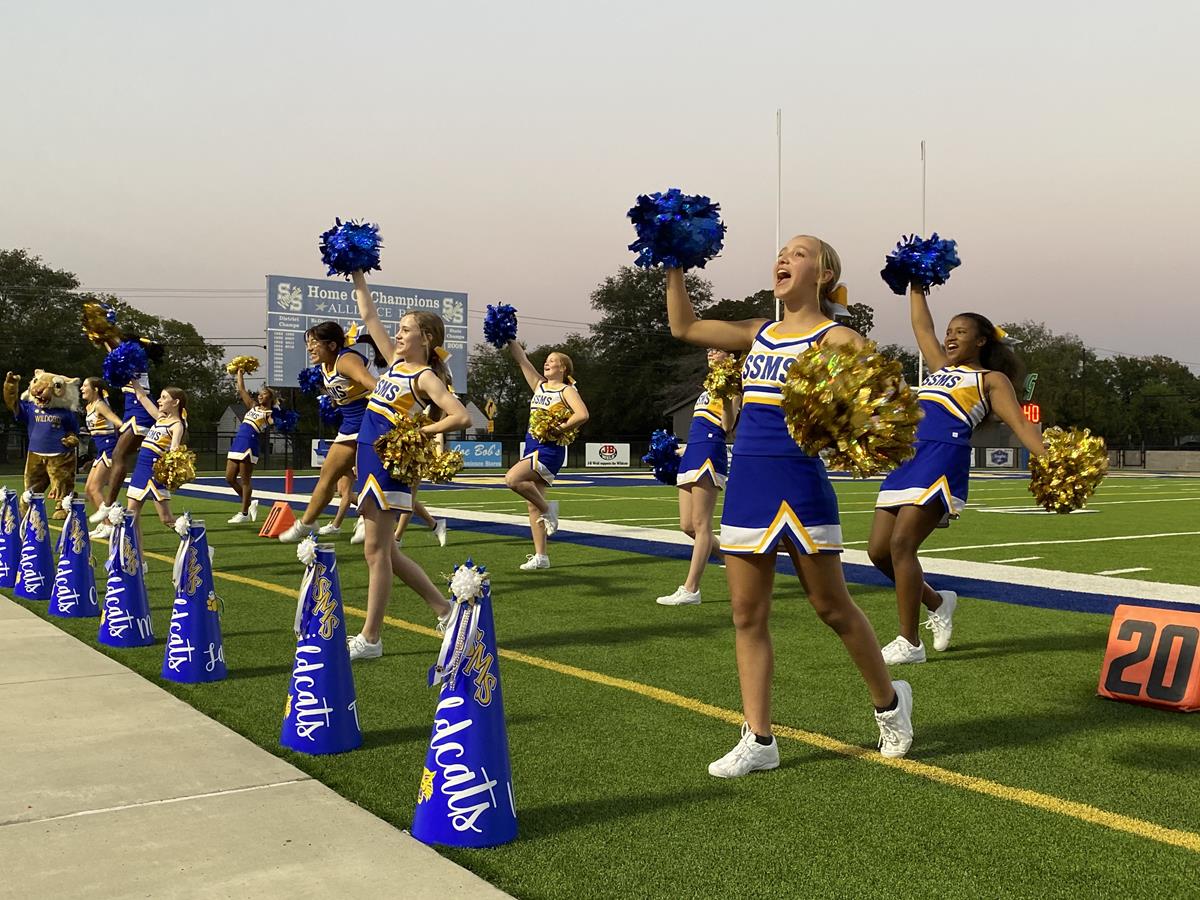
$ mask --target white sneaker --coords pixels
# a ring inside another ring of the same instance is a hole
[[[110,507],[106,504],[102,504],[98,507],[97,511],[90,515],[88,521],[92,524],[96,524],[102,522],[106,517]]]
[[[331,522],[322,526],[317,530],[317,534],[322,536],[339,534],[341,530],[340,526]]]
[[[301,541],[306,537],[312,534],[314,530],[313,526],[306,525],[297,519],[284,533],[280,534],[278,540],[285,543],[297,543]]]
[[[775,769],[779,766],[778,742],[773,736],[770,745],[760,745],[747,723],[743,723],[739,742],[728,754],[708,765],[709,775],[722,778],[733,778],[740,777],[755,771]]]
[[[880,732],[879,747],[882,756],[890,758],[899,758],[905,756],[912,743],[913,731],[911,718],[912,710],[912,693],[910,684],[905,681],[892,681],[897,697],[896,709],[885,712],[875,712],[875,718]]]
[[[350,660],[377,658],[383,655],[381,639],[373,643],[367,641],[363,635],[360,633],[347,640]]]
[[[693,592],[686,590],[685,586],[680,586],[675,592],[669,595],[658,597],[656,601],[659,605],[669,606],[690,605],[697,605],[701,603],[701,595],[700,591]]]
[[[554,535],[558,529],[559,525],[558,513],[559,501],[552,501],[548,503],[548,511],[537,519],[544,527],[546,536],[550,537]]]
[[[89,537],[93,539],[106,539],[112,534],[113,526],[105,522],[101,522],[89,533]]]
[[[550,567],[549,556],[535,554],[527,556],[527,561],[523,564],[519,566],[519,570],[529,571],[541,569],[546,569]]]
[[[251,521],[256,521],[258,511],[259,503],[258,499],[252,499],[249,507],[248,516]]]
[[[246,513],[238,512],[236,515],[227,520],[229,524],[240,524],[251,521],[251,517]]]
[[[953,630],[952,619],[957,603],[957,594],[952,591],[936,591],[943,599],[942,605],[936,610],[929,611],[924,626],[932,631],[934,649],[943,652],[949,645]]]
[[[435,519],[434,532],[440,546],[445,547],[447,543],[447,536],[448,524],[446,519]]]
[[[356,545],[365,543],[365,518],[359,516],[356,520],[355,528],[349,543]]]
[[[905,638],[901,635],[882,648],[883,661],[889,665],[894,665],[908,663],[922,663],[926,661],[926,652],[922,642],[914,646]]]

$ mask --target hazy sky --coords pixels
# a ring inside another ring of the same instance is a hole
[[[877,272],[899,234],[920,228],[920,140],[929,143],[928,225],[959,241],[963,265],[933,300],[938,327],[956,310],[974,309],[999,320],[1036,319],[1100,348],[1135,354],[1165,353],[1200,367],[1200,262],[1191,241],[1200,224],[1200,70],[1195,49],[1200,3],[820,3],[697,2],[483,3],[113,2],[8,4],[0,33],[0,80],[6,92],[0,155],[0,248],[22,247],[78,274],[86,288],[115,291],[145,309],[190,320],[208,337],[262,342],[266,273],[322,276],[315,238],[338,214],[379,221],[387,243],[379,283],[468,292],[474,311],[502,299],[528,315],[586,324],[590,290],[632,257],[626,212],[636,194],[676,186],[720,201],[729,230],[725,253],[705,270],[719,296],[742,297],[769,284],[775,245],[775,109],[783,108],[783,231],[818,233],[841,251],[851,299],[875,306],[878,339],[912,344],[905,301],[890,294]],[[541,344],[583,324],[522,327],[523,338]]]

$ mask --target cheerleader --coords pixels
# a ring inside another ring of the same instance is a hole
[[[346,335],[339,323],[327,321],[310,328],[305,335],[310,361],[320,366],[324,388],[342,415],[338,433],[329,449],[320,471],[319,478],[303,516],[278,537],[281,542],[297,543],[315,530],[317,519],[331,499],[340,479],[353,473],[358,435],[369,397],[378,380],[368,369],[368,358],[359,350],[348,348]]]
[[[373,445],[404,416],[414,417],[432,403],[442,410],[442,418],[420,428],[428,436],[466,428],[471,422],[464,406],[445,385],[444,323],[439,316],[426,312],[409,312],[400,320],[393,339],[379,318],[363,272],[353,272],[356,301],[367,330],[391,364],[380,377],[372,393],[358,434],[356,462],[359,516],[365,519],[364,552],[368,567],[367,615],[361,633],[348,640],[351,660],[382,656],[381,630],[394,574],[419,595],[443,622],[451,606],[423,570],[400,550],[392,537],[398,514],[412,507],[412,487],[394,477],[380,459]]]
[[[239,397],[247,409],[227,454],[226,481],[241,499],[241,510],[228,520],[228,524],[240,524],[257,519],[258,500],[252,498],[252,474],[261,452],[261,437],[273,424],[271,412],[275,401],[275,393],[264,384],[253,397],[246,389],[244,373],[239,370],[236,375]]]
[[[671,594],[657,598],[656,603],[667,606],[701,604],[700,581],[709,558],[714,550],[712,519],[718,493],[725,487],[728,465],[726,437],[736,419],[737,399],[725,400],[710,397],[705,389],[695,404],[686,446],[682,451],[678,474],[680,529],[694,541],[691,563],[684,583]],[[729,354],[717,349],[708,349],[709,364],[730,358]]]
[[[143,437],[135,466],[126,495],[128,510],[133,513],[140,546],[142,546],[141,511],[147,496],[152,499],[161,522],[170,529],[175,520],[169,505],[170,494],[167,488],[153,479],[153,464],[166,452],[177,448],[184,442],[186,435],[186,393],[178,387],[164,387],[156,404],[147,396],[139,381],[131,381],[135,398],[145,410],[157,417]]]
[[[778,549],[782,546],[794,564],[813,609],[840,638],[864,680],[874,707],[883,756],[902,757],[912,744],[912,692],[906,681],[891,682],[874,630],[847,590],[839,555],[843,549],[837,501],[821,459],[806,454],[789,436],[781,409],[781,389],[787,370],[798,354],[815,345],[859,346],[863,340],[856,332],[831,320],[832,301],[842,265],[834,249],[814,236],[796,236],[780,250],[773,269],[774,295],[784,304],[783,320],[697,320],[680,268],[667,271],[667,306],[672,335],[693,344],[748,354],[744,364],[742,405],[721,525],[721,549],[725,556],[735,631],[735,646],[745,721],[741,739],[729,753],[709,766],[710,775],[727,778],[778,767],[779,756],[770,713],[773,649],[768,625]]]
[[[112,463],[112,454],[123,420],[112,411],[107,402],[108,392],[103,379],[93,376],[83,380],[81,395],[85,405],[85,423],[91,438],[95,455],[85,483],[85,494],[98,510],[89,518],[92,523],[99,523],[89,536],[93,538],[107,537],[112,527],[103,520],[105,503]]]
[[[1014,387],[1021,377],[1021,365],[1006,342],[1004,332],[979,313],[961,313],[949,321],[943,341],[938,341],[924,291],[910,288],[911,321],[917,344],[930,370],[919,390],[918,399],[924,414],[917,431],[915,456],[887,475],[880,488],[868,548],[869,557],[877,568],[896,584],[900,634],[882,649],[887,664],[925,662],[927,653],[919,634],[919,614],[922,604],[929,610],[924,626],[931,631],[935,650],[946,650],[951,639],[957,596],[952,590],[936,591],[927,584],[918,557],[919,547],[946,515],[957,519],[967,502],[972,431],[992,413],[1007,425],[1032,455],[1041,456],[1045,451],[1039,430],[1023,416]]]
[[[137,374],[133,380],[122,388],[124,406],[123,411],[124,418],[117,441],[111,453],[111,469],[106,497],[107,503],[98,511],[106,514],[109,508],[115,506],[129,469],[129,459],[137,454],[145,436],[156,421],[156,415],[149,412],[138,399],[134,383],[148,396],[150,389],[149,371]],[[123,341],[136,341],[142,344],[150,361],[156,363],[161,362],[164,352],[163,346],[134,334],[123,335]],[[110,351],[116,348],[118,343],[110,341],[108,347]]]
[[[529,360],[522,346],[515,339],[507,345],[533,393],[530,404],[531,411],[564,408],[570,413],[570,417],[552,432],[547,443],[541,442],[530,433],[526,434],[522,458],[505,474],[505,485],[526,500],[535,553],[519,568],[527,571],[550,568],[546,541],[558,528],[558,501],[546,501],[546,489],[551,486],[566,459],[566,447],[556,441],[562,433],[577,429],[589,420],[588,410],[574,384],[572,360],[567,354],[557,351],[548,354],[540,374]]]

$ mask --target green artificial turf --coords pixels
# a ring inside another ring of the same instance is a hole
[[[643,696],[505,658],[501,668],[521,837],[502,849],[442,851],[506,891],[523,898],[860,897],[978,897],[1187,896],[1194,892],[1200,854],[783,739],[781,769],[731,782],[712,779],[705,767],[738,739],[735,726]],[[924,665],[895,669],[914,685],[915,761],[1191,832],[1200,832],[1200,718],[1098,699],[1095,691],[1109,617],[962,599],[952,647]],[[159,643],[149,648],[103,651],[400,828],[410,824],[436,700],[424,678],[437,653],[436,639],[396,627],[384,628],[385,657],[354,664],[365,747],[347,755],[311,758],[278,747],[294,643],[291,628],[302,571],[293,549],[224,523],[234,506],[217,500],[177,498],[175,506],[207,517],[219,592],[229,678],[217,684],[182,686],[159,681],[171,597],[170,562],[150,558],[148,584]],[[434,577],[470,555],[491,570],[499,648],[659,687],[732,711],[740,707],[723,570],[709,566],[699,607],[663,608],[652,601],[681,582],[685,562],[552,541],[552,569],[524,574],[516,568],[530,550],[528,540],[455,528],[442,549],[429,531],[414,525],[403,546]],[[776,657],[774,721],[870,749],[878,738],[866,692],[839,641],[813,614],[794,579],[779,576],[773,617]],[[1100,501],[1158,496],[1157,482],[1108,480],[1091,515],[1033,517],[973,511],[930,543],[942,546],[1044,538],[1196,530],[1189,501],[1100,506]],[[670,488],[557,489],[565,518],[658,518],[675,512]],[[1007,556],[1043,555],[1033,566],[1090,572],[1123,563],[1110,544],[1061,545],[1078,550],[944,554],[946,558],[1002,559]],[[344,601],[349,607],[365,607],[366,574],[346,529],[337,544]],[[1164,581],[1198,583],[1165,540],[1129,542]],[[851,586],[884,642],[895,634],[894,595],[888,590]],[[520,502],[499,490],[426,492],[429,506],[508,504],[490,510],[520,512]],[[433,615],[397,582],[388,614],[397,619],[432,627]],[[971,499],[994,505],[1015,504],[1023,485],[980,481]],[[150,517],[145,525],[147,551],[172,556],[178,539]],[[848,510],[869,508],[871,485],[838,485]],[[93,645],[97,620],[51,620]],[[864,538],[870,515],[847,515],[847,539]],[[288,595],[223,579],[222,572],[282,586]],[[1197,482],[1165,482],[1176,492]]]

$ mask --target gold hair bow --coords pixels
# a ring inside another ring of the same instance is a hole
[[[451,356],[450,352],[440,345],[434,348],[434,352],[444,364]]]
[[[357,322],[353,322],[347,330],[346,333],[346,337],[348,341],[354,341],[357,337],[359,330],[359,326]]]
[[[1013,346],[1021,343],[1020,340],[1009,336],[1005,330],[996,324],[993,332],[995,339],[999,342],[1008,346]]]

